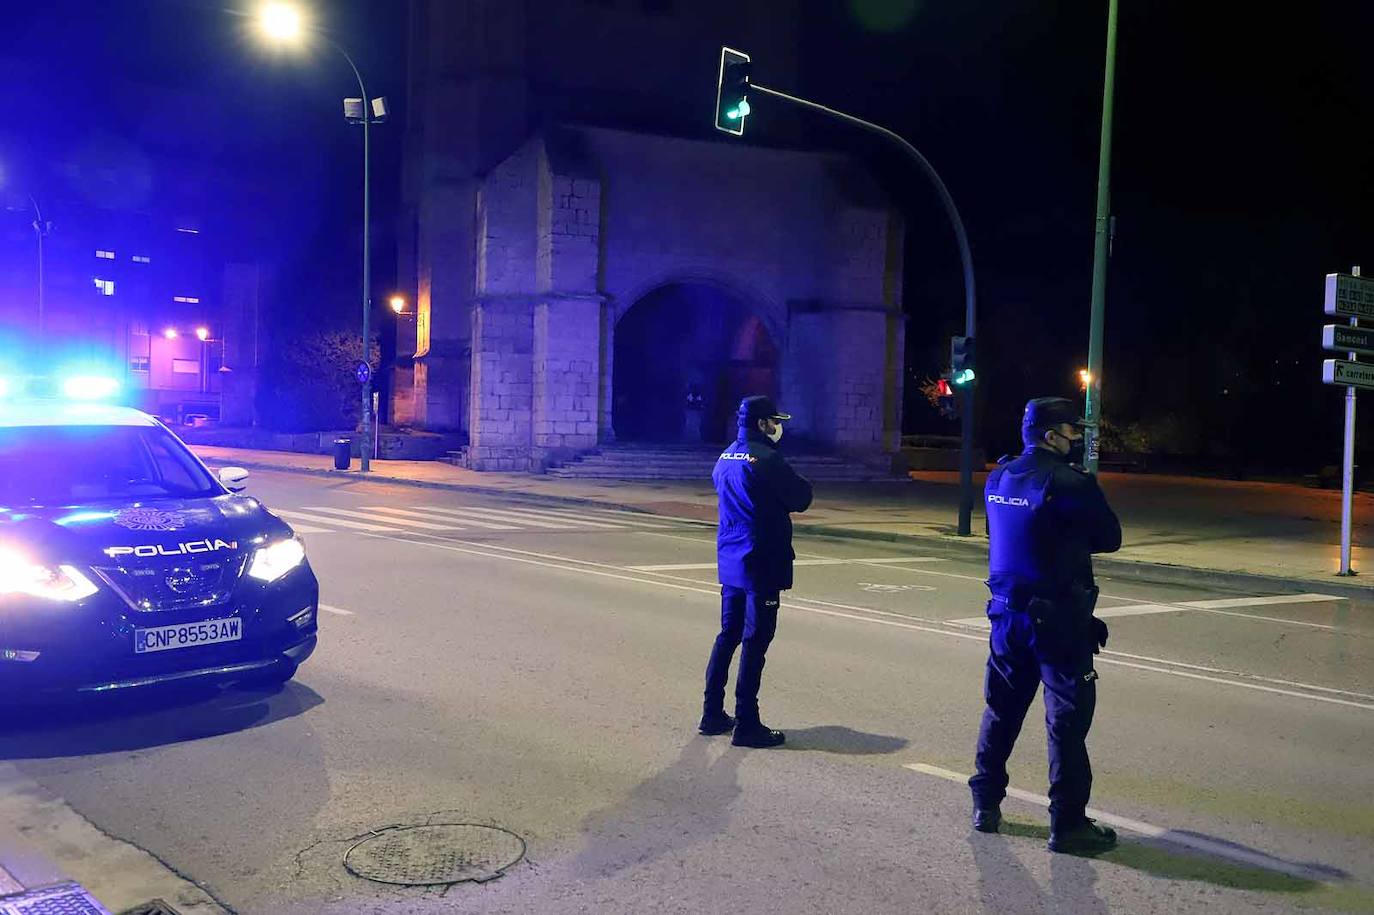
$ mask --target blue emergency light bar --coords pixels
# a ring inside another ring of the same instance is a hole
[[[72,374],[58,377],[34,376],[0,375],[0,400],[37,399],[53,399],[87,401],[108,400],[118,395],[121,385],[115,377],[95,374]]]

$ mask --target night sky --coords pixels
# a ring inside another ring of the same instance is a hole
[[[1157,448],[1310,468],[1339,460],[1341,397],[1319,379],[1322,276],[1362,262],[1374,272],[1374,156],[1362,126],[1374,87],[1367,47],[1374,33],[1374,5],[1340,0],[1283,6],[1175,0],[1122,0],[1113,181],[1117,231],[1108,292],[1104,405],[1109,419],[1147,435]],[[979,370],[984,442],[994,452],[1013,445],[1019,403],[1038,393],[1076,394],[1075,371],[1085,363],[1106,2],[997,2],[982,0],[803,0],[800,85],[782,87],[883,123],[910,138],[940,170],[968,225],[980,286]],[[262,54],[224,5],[187,0],[121,0],[115,3],[8,4],[0,58],[41,58],[66,88],[88,86],[91,105],[119,105],[98,95],[102,75],[110,73],[220,94],[225,106],[205,120],[231,124],[219,154],[300,187],[281,251],[283,281],[309,287],[311,302],[332,303],[356,284],[356,137],[338,123],[338,98],[351,91],[348,71],[336,60],[294,61]],[[910,368],[918,376],[939,372],[962,318],[960,275],[952,238],[933,194],[898,156],[852,131],[815,122],[812,143],[859,154],[881,173],[910,214],[906,289]],[[380,93],[404,104],[404,25],[400,2],[328,3],[327,17]],[[383,227],[394,206],[400,120],[380,130],[377,203]],[[908,425],[913,431],[954,432],[954,427],[909,396]],[[12,117],[0,133],[0,157],[22,130]],[[384,236],[374,257],[384,275],[395,262]],[[23,87],[21,106],[42,103],[43,87]],[[766,84],[769,67],[760,60],[755,79]],[[339,269],[319,272],[322,255]],[[1374,444],[1367,418],[1362,443]]]

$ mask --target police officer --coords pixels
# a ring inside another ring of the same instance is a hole
[[[1021,429],[1026,450],[1016,458],[1004,457],[988,478],[985,493],[990,552],[990,650],[985,679],[985,703],[976,756],[976,774],[969,780],[974,802],[973,827],[980,832],[997,832],[1001,821],[1000,807],[1008,782],[1006,764],[1038,686],[1043,682],[1049,750],[1050,851],[1089,855],[1115,846],[1115,830],[1099,826],[1085,815],[1091,787],[1091,771],[1085,742],[1095,709],[1097,676],[1091,658],[1107,641],[1107,625],[1092,615],[1097,595],[1090,555],[1119,550],[1122,531],[1095,478],[1081,468],[1084,424],[1071,400],[1049,397],[1027,402]]]
[[[704,712],[699,728],[702,734],[713,735],[733,732],[733,745],[765,749],[783,744],[786,735],[761,724],[758,697],[766,651],[775,633],[781,591],[793,587],[792,512],[804,512],[812,502],[812,485],[793,470],[776,448],[789,415],[780,412],[771,399],[760,395],[743,398],[738,409],[738,439],[719,456],[712,477],[719,498],[718,575],[722,588],[721,626],[706,669]],[[735,718],[724,712],[724,693],[733,656],[739,645],[742,649],[735,689]]]

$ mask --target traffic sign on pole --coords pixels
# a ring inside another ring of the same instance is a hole
[[[1363,363],[1331,359],[1325,359],[1323,363],[1322,381],[1327,384],[1368,389],[1374,389],[1374,363]]]
[[[1360,319],[1374,319],[1374,279],[1351,274],[1327,274],[1325,286],[1325,314],[1344,316]]]
[[[1374,355],[1374,329],[1353,327],[1338,325],[1323,325],[1322,347],[1327,350],[1357,353],[1361,355]]]

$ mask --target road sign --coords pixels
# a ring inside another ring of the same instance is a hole
[[[1327,384],[1370,389],[1374,389],[1374,363],[1362,363],[1331,359],[1323,360],[1322,381]]]
[[[1322,347],[1328,350],[1359,353],[1363,355],[1374,355],[1374,329],[1366,328],[1356,328],[1339,325],[1323,325]]]
[[[1367,319],[1374,319],[1374,278],[1345,274],[1328,274],[1326,278],[1325,293],[1325,314],[1336,315]]]
[[[366,384],[370,381],[372,374],[371,365],[366,362],[360,362],[357,367],[356,372],[356,378],[360,384]]]

